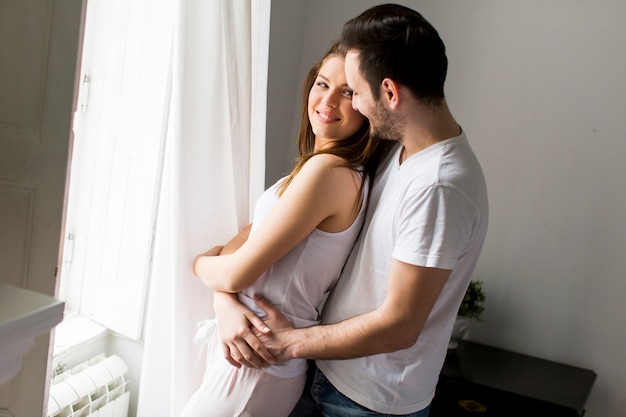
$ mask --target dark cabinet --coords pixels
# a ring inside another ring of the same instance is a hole
[[[597,375],[592,371],[467,341],[461,341],[457,349],[449,351],[442,370],[429,417],[469,417],[473,416],[496,417],[514,417],[542,415],[553,417],[579,417],[584,415],[584,406]]]

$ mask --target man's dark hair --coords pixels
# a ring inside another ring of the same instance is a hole
[[[409,8],[394,4],[385,4],[372,7],[346,23],[343,27],[341,41],[347,50],[356,50],[359,55],[359,70],[370,86],[375,100],[380,99],[380,84],[384,78],[389,78],[408,88],[417,99],[427,104],[437,105],[444,97],[444,86],[447,70],[447,60],[444,44],[435,28],[419,13]]]

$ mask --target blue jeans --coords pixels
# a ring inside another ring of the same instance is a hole
[[[385,414],[381,414],[365,408],[354,402],[339,392],[326,378],[321,371],[316,370],[311,389],[311,394],[319,409],[324,417],[398,417],[397,415]],[[420,411],[402,416],[406,417],[428,417],[430,406]]]

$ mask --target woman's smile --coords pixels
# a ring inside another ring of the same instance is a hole
[[[337,116],[336,116],[332,113],[326,111],[316,110],[319,119],[324,122],[333,122],[341,120],[341,118]]]

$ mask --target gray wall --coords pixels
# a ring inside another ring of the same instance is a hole
[[[485,321],[473,326],[469,339],[597,371],[599,376],[587,404],[587,417],[622,417],[626,406],[626,363],[621,356],[626,352],[626,231],[624,216],[626,204],[626,55],[623,42],[626,37],[626,2],[613,0],[581,1],[426,0],[422,1],[398,1],[422,12],[438,29],[447,46],[450,65],[446,93],[453,112],[466,131],[487,175],[492,216],[488,238],[474,278],[484,280],[487,297]],[[301,81],[305,71],[338,35],[343,22],[378,2],[362,0],[273,1],[268,110],[268,184],[290,168],[293,156]]]
[[[277,179],[288,173],[292,166],[296,148],[295,143],[295,133],[292,133],[292,124],[296,119],[298,112],[294,110],[299,104],[301,78],[298,71],[300,63],[303,39],[305,35],[303,28],[305,24],[307,1],[299,0],[272,0],[271,5],[270,36],[268,79],[268,90],[266,156],[266,186],[273,184]]]

